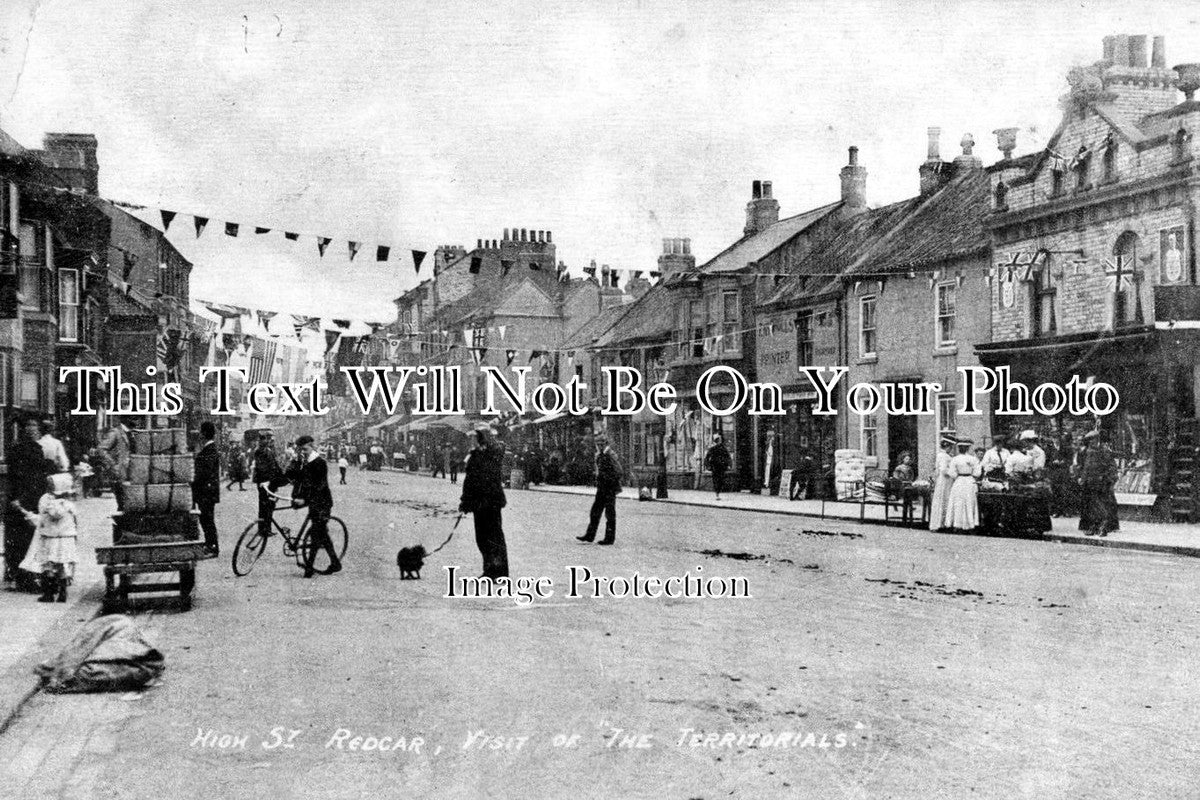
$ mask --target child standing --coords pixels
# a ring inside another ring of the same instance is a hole
[[[72,500],[73,480],[71,474],[56,474],[47,478],[47,492],[39,499],[37,514],[21,508],[24,517],[37,527],[28,552],[20,568],[27,571],[41,574],[42,594],[37,602],[66,602],[67,586],[73,577],[77,558],[77,520],[75,507]]]

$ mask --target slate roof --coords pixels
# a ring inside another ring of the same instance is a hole
[[[983,223],[990,210],[990,178],[983,169],[969,169],[950,181],[907,215],[899,219],[894,227],[886,233],[886,240],[866,256],[850,267],[848,275],[891,273],[920,268],[985,252],[989,249],[989,238]]]
[[[591,347],[594,342],[616,325],[633,307],[635,303],[612,306],[602,311],[585,322],[566,338],[560,349],[585,349]]]
[[[598,349],[612,349],[620,347],[623,343],[658,339],[671,336],[675,324],[673,299],[670,292],[661,282],[652,287],[649,291],[629,307],[627,312],[620,318],[619,322],[596,340],[594,347]]]
[[[839,201],[779,221],[762,231],[744,236],[728,248],[700,267],[697,271],[706,274],[737,271],[762,258],[833,211],[841,205]]]
[[[916,197],[860,213],[837,223],[826,236],[816,242],[808,254],[796,267],[796,275],[785,280],[763,304],[767,305],[784,304],[824,293],[840,285],[841,277],[854,264],[882,241],[884,236],[902,223],[903,219],[920,205],[924,198]]]

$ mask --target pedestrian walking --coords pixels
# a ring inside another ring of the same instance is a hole
[[[349,462],[344,453],[339,458],[337,463],[340,474],[340,485],[347,485],[346,477],[349,466]]]
[[[723,437],[719,434],[713,434],[713,444],[708,450],[704,459],[704,466],[711,472],[715,494],[717,502],[721,500],[721,493],[725,486],[725,476],[732,463],[730,455],[723,442]]]
[[[219,555],[219,542],[215,519],[215,505],[219,503],[220,489],[219,454],[214,440],[216,434],[215,425],[208,420],[200,425],[201,445],[194,457],[194,475],[192,484],[193,500],[199,510],[199,524],[204,533],[206,550],[213,556]]]
[[[463,461],[463,449],[456,444],[451,446],[449,463],[450,477],[450,481],[453,485],[457,483],[458,477]]]
[[[266,537],[271,535],[275,500],[271,493],[286,482],[273,448],[273,434],[269,431],[264,431],[260,436],[254,455],[253,472],[253,480],[258,489],[258,515],[260,535]]]
[[[284,477],[293,484],[292,508],[308,507],[310,524],[309,532],[310,540],[304,566],[304,578],[311,578],[315,575],[314,564],[317,552],[322,549],[328,554],[330,562],[329,575],[341,571],[342,565],[336,550],[328,534],[328,523],[333,507],[333,498],[328,482],[328,464],[315,449],[313,437],[305,435],[298,438],[295,443],[297,458],[293,461]]]
[[[951,469],[951,465],[957,445],[957,440],[950,438],[942,438],[941,447],[936,457],[934,476],[934,483],[930,507],[930,516],[929,531],[939,531],[945,529],[948,512],[950,492],[955,479],[955,474]]]
[[[118,422],[111,427],[107,428],[99,446],[105,468],[104,473],[104,481],[112,488],[118,511],[123,511],[125,503],[125,490],[124,483],[128,477],[131,450],[130,435],[123,423]]]
[[[604,545],[611,545],[615,542],[616,528],[616,499],[622,488],[621,478],[622,472],[620,463],[604,435],[596,435],[595,440],[595,473],[596,495],[590,511],[589,523],[585,535],[577,537],[579,541],[590,542],[595,540],[601,515],[606,517],[606,536],[597,544]]]
[[[443,478],[447,477],[448,471],[448,463],[447,449],[448,445],[443,444],[433,456],[432,460],[431,477],[436,478],[440,473]]]
[[[18,440],[9,447],[7,455],[9,504],[5,515],[4,536],[5,580],[15,582],[18,591],[36,591],[37,578],[17,568],[28,552],[35,530],[35,524],[25,515],[25,510],[36,508],[45,490],[47,478],[55,472],[55,465],[45,457],[43,449],[38,441],[41,435],[39,420],[31,416],[23,422]]]
[[[231,490],[234,483],[237,483],[240,491],[245,491],[244,482],[247,476],[246,463],[245,457],[240,447],[232,444],[229,448],[227,458],[227,475],[228,481],[226,487],[227,490]]]
[[[71,464],[62,441],[55,436],[56,430],[55,420],[51,417],[47,417],[42,420],[41,427],[42,434],[39,441],[45,457],[54,463],[57,472],[70,472]]]
[[[1107,444],[1105,434],[1094,429],[1083,437],[1087,448],[1080,479],[1082,499],[1082,509],[1080,525],[1086,536],[1106,537],[1109,532],[1119,530],[1118,509],[1114,488],[1118,475],[1118,470],[1112,450]]]
[[[979,527],[980,521],[978,502],[978,489],[977,480],[981,474],[981,462],[969,452],[973,441],[962,438],[957,444],[958,454],[950,461],[950,470],[955,477],[949,493],[945,527],[960,531],[971,531]]]
[[[71,475],[67,473],[57,473],[45,479],[45,493],[38,499],[36,514],[18,505],[23,516],[36,529],[25,557],[20,564],[20,569],[34,575],[40,575],[42,593],[37,602],[65,602],[67,598],[67,587],[73,577],[77,558],[77,518],[72,496],[74,487]]]
[[[473,514],[477,543],[483,562],[483,577],[494,579],[509,576],[506,546],[502,526],[502,509],[507,505],[502,483],[503,445],[496,441],[494,432],[487,424],[481,423],[475,427],[475,444],[466,459],[462,493],[460,501],[460,512]]]

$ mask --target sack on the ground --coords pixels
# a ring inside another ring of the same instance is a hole
[[[638,497],[639,501],[650,501],[654,499],[651,490],[648,486],[640,486]]]
[[[165,667],[164,656],[148,642],[129,617],[122,615],[109,615],[97,618],[88,623],[56,657],[39,665],[34,670],[42,679],[44,691],[55,693],[75,693],[125,691],[141,688],[160,676]]]

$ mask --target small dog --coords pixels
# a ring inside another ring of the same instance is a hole
[[[401,548],[398,552],[396,560],[401,573],[401,580],[420,579],[420,571],[423,566],[427,552],[421,544],[411,547]]]

